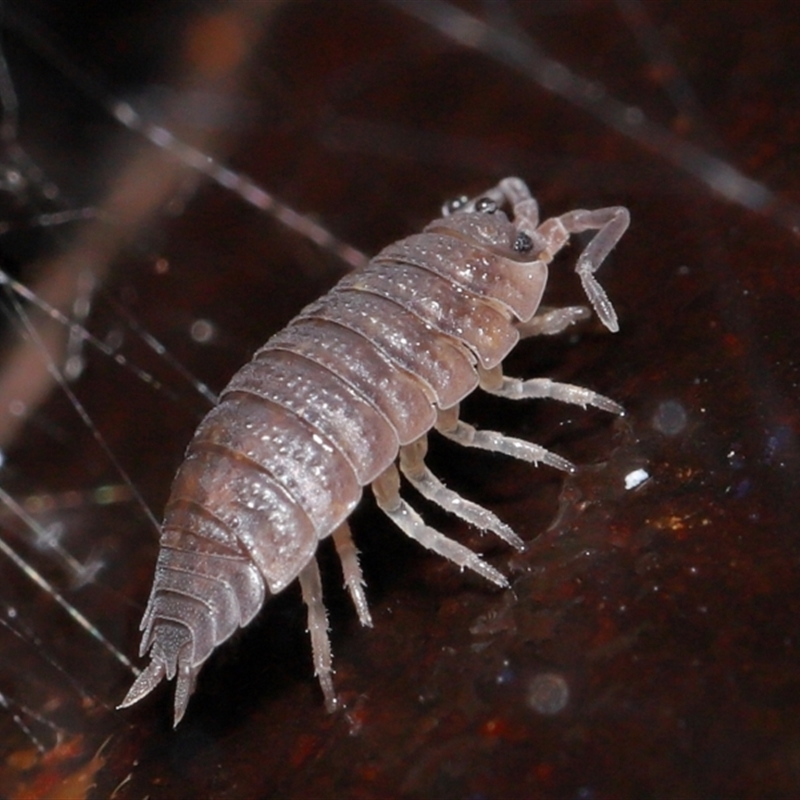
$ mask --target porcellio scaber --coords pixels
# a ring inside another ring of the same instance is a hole
[[[479,528],[491,531],[519,550],[523,541],[491,512],[450,491],[424,464],[428,434],[432,429],[464,446],[484,449],[569,471],[571,462],[533,443],[474,428],[459,419],[458,403],[477,388],[510,399],[547,398],[622,414],[619,404],[588,389],[543,378],[520,380],[503,375],[501,363],[522,336],[558,333],[589,314],[587,307],[541,308],[550,262],[576,232],[597,231],[579,256],[575,270],[598,317],[611,332],[619,329],[615,310],[593,275],[630,224],[624,207],[571,211],[540,223],[537,204],[522,179],[507,178],[477,198],[453,200],[423,232],[392,244],[305,309],[270,340],[236,373],[194,435],[175,478],[165,512],[154,582],[142,623],[141,656],[150,651],[150,663],[137,678],[120,707],[136,703],[163,680],[176,677],[175,725],[182,719],[200,668],[216,647],[253,619],[265,602],[298,578],[307,608],[314,666],[329,711],[336,708],[326,614],[315,553],[320,541],[331,535],[342,564],[345,583],[362,625],[372,625],[357,554],[347,520],[369,484],[379,507],[407,535],[462,568],[469,568],[500,587],[508,586],[505,577],[473,551],[428,526],[400,495],[400,474],[428,499]]]

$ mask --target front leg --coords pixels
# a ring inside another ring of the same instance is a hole
[[[540,306],[535,316],[526,322],[518,322],[515,326],[522,339],[540,335],[554,335],[559,334],[576,323],[588,319],[592,314],[586,306],[571,306],[559,308],[547,308]]]

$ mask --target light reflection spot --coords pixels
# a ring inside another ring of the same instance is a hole
[[[624,481],[626,490],[631,490],[639,486],[650,478],[649,473],[640,467],[639,469],[634,470],[626,475]]]
[[[215,333],[215,326],[207,320],[203,319],[198,319],[193,322],[190,328],[190,336],[196,343],[205,344],[213,340]]]
[[[687,413],[684,407],[680,402],[673,400],[668,400],[660,403],[653,417],[652,422],[653,427],[660,432],[668,436],[673,436],[678,434],[685,428],[688,418]]]
[[[569,686],[565,678],[557,673],[543,673],[534,677],[529,684],[526,697],[527,705],[538,713],[546,715],[555,715],[564,709],[569,699]]]

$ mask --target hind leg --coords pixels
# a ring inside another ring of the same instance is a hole
[[[348,590],[357,612],[360,621],[363,626],[372,627],[372,621],[366,597],[363,590],[365,583],[358,559],[358,552],[353,541],[349,525],[346,521],[336,529],[332,535],[336,550],[342,564],[345,586]]]
[[[423,436],[415,442],[400,448],[400,470],[409,482],[426,498],[481,530],[489,530],[519,550],[524,549],[524,543],[514,531],[487,509],[462,497],[454,491],[447,488],[428,468],[424,461],[424,457],[427,451],[427,437]]]
[[[467,567],[499,586],[506,588],[508,583],[505,577],[468,548],[426,525],[421,518],[400,495],[400,474],[393,464],[374,481],[371,485],[378,506],[406,535],[462,568]]]
[[[312,651],[315,674],[319,681],[324,696],[326,708],[329,713],[334,712],[339,704],[335,694],[332,681],[332,654],[328,630],[328,620],[323,598],[320,575],[316,559],[312,558],[299,574],[299,580],[303,599],[307,607],[308,632],[311,638]]]

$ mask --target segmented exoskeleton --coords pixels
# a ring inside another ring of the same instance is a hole
[[[428,499],[481,529],[489,530],[520,550],[523,541],[494,514],[447,489],[425,466],[426,436],[432,428],[455,442],[570,471],[571,462],[534,444],[490,431],[479,431],[459,419],[458,403],[477,388],[509,399],[546,398],[623,413],[618,403],[587,389],[542,378],[523,381],[502,375],[501,362],[522,336],[558,333],[589,313],[583,306],[537,312],[547,280],[547,265],[574,232],[598,231],[577,259],[576,271],[595,311],[608,330],[618,330],[616,312],[593,275],[629,225],[627,209],[574,210],[539,224],[538,207],[523,181],[510,177],[477,198],[454,201],[423,232],[386,247],[364,268],[350,274],[274,336],[236,373],[196,432],[176,476],[166,510],[154,583],[142,624],[141,655],[150,650],[151,662],[136,680],[121,706],[129,706],[144,697],[164,678],[176,677],[175,724],[183,717],[198,671],[214,649],[255,616],[269,594],[277,594],[298,577],[307,609],[315,669],[329,710],[336,708],[326,616],[315,553],[321,540],[331,535],[343,566],[345,582],[362,624],[371,625],[362,576],[347,520],[368,484],[379,506],[406,534],[437,553],[505,588],[506,578],[469,549],[429,527],[400,496],[400,473]]]

